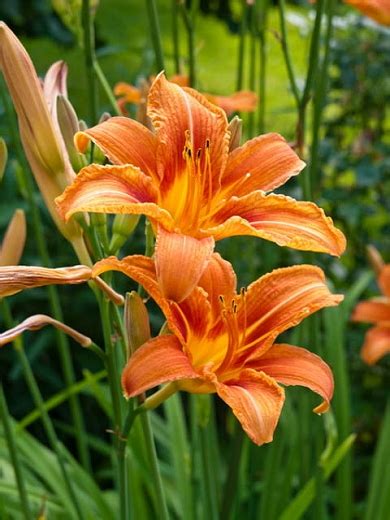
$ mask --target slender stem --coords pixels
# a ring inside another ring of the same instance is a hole
[[[29,505],[22,468],[19,457],[17,445],[15,441],[14,434],[2,385],[0,382],[0,416],[3,426],[5,436],[13,467],[15,475],[20,501],[23,515],[25,520],[29,520],[33,518]]]
[[[84,34],[84,46],[85,68],[87,77],[88,93],[89,102],[90,120],[93,125],[97,122],[98,115],[98,95],[93,64],[94,60],[94,36],[93,25],[91,19],[91,15],[90,0],[82,0],[82,23]]]
[[[250,5],[248,15],[250,27],[250,44],[249,67],[249,88],[251,91],[255,91],[256,83],[256,45],[257,41],[256,26],[256,16],[255,5]],[[254,112],[250,112],[248,116],[248,132],[250,137],[253,137],[254,131]]]
[[[145,413],[140,416],[143,430],[145,443],[152,472],[151,478],[154,483],[156,491],[158,518],[162,520],[169,520],[169,515],[167,506],[160,472],[159,467],[157,454],[153,436],[149,413]]]
[[[108,99],[115,114],[119,116],[122,115],[112,90],[96,57],[94,52],[93,59],[93,66],[96,76],[100,83]]]
[[[295,100],[297,107],[299,107],[300,103],[300,96],[295,75],[290,56],[287,38],[286,24],[285,19],[285,0],[279,0],[279,14],[280,20],[281,38],[281,42],[283,54],[286,66],[291,90]]]
[[[157,72],[159,72],[165,69],[164,62],[164,58],[162,46],[160,26],[159,24],[158,13],[156,5],[155,0],[146,0],[146,6],[148,14],[149,19],[150,31],[151,38],[154,49],[155,55],[155,61]]]
[[[24,195],[27,201],[31,215],[31,222],[35,241],[37,245],[38,252],[43,264],[48,267],[52,266],[48,251],[42,222],[38,207],[34,198],[34,186],[29,166],[26,160],[19,140],[15,118],[14,114],[10,106],[8,98],[5,94],[5,90],[0,88],[3,93],[4,104],[8,119],[12,142],[15,148],[18,159],[22,166],[21,171],[22,180],[25,186]],[[86,441],[85,426],[78,396],[72,395],[69,400],[70,410],[73,424],[75,425],[77,447],[81,462],[84,468],[91,472],[91,464],[88,446]],[[65,383],[68,388],[74,384],[75,380],[75,375],[71,357],[68,338],[61,331],[56,331],[56,344],[58,348]],[[50,311],[54,318],[59,321],[63,321],[63,315],[57,289],[54,285],[47,288],[49,297]]]
[[[188,51],[189,75],[189,82],[191,87],[196,88],[196,71],[195,48],[195,34],[193,12],[191,16],[188,11],[184,2],[181,2],[180,5],[183,21],[187,31]]]
[[[180,53],[179,34],[178,17],[177,0],[172,0],[172,39],[173,49],[175,68],[175,73],[180,75]]]

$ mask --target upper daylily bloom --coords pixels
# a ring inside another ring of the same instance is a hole
[[[178,389],[194,393],[216,393],[229,405],[251,439],[257,444],[271,442],[284,401],[284,390],[280,385],[303,385],[318,393],[324,400],[314,411],[321,413],[327,411],[333,392],[333,379],[331,370],[320,357],[302,348],[285,344],[274,344],[276,337],[312,313],[324,307],[337,305],[342,299],[342,295],[334,295],[329,292],[321,269],[307,265],[278,269],[252,283],[246,291],[236,292],[236,279],[232,266],[215,253],[194,291],[181,304],[166,300],[160,291],[154,262],[147,257],[134,256],[119,260],[113,257],[98,262],[93,269],[94,276],[111,269],[121,271],[143,285],[160,306],[166,316],[168,328],[173,334],[164,334],[148,341],[134,352],[123,371],[122,386],[126,397],[136,396],[162,383],[172,382],[173,392]]]
[[[348,4],[356,8],[363,14],[367,16],[380,24],[387,26],[390,26],[390,0],[343,0]]]
[[[383,295],[366,301],[360,302],[356,307],[352,316],[353,321],[374,323],[375,325],[366,334],[364,343],[361,352],[361,357],[366,363],[370,365],[374,364],[382,358],[386,354],[390,353],[390,264],[381,264],[379,254],[376,254],[376,269],[378,285]]]
[[[210,102],[220,107],[229,115],[236,111],[247,112],[252,112],[256,109],[257,101],[257,95],[251,91],[242,90],[227,96],[204,93],[203,94]],[[126,103],[139,105],[146,102],[145,89],[144,83],[140,88],[124,82],[120,82],[115,85],[114,90],[115,95],[118,96],[118,104],[123,114],[128,115],[125,107]],[[181,87],[189,87],[189,80],[188,76],[178,74],[170,77],[170,81]]]
[[[74,179],[75,175],[69,160],[56,118],[57,97],[66,93],[66,68],[62,62],[55,63],[49,70],[42,85],[37,75],[33,64],[27,52],[19,40],[4,22],[0,22],[0,67],[8,87],[18,118],[20,135],[24,150],[45,203],[56,225],[61,232],[72,244],[80,259],[85,262],[89,259],[82,237],[82,231],[79,225],[72,220],[66,223],[59,217],[54,202],[55,197],[62,193],[66,186]]]
[[[317,251],[340,255],[345,249],[345,237],[313,202],[299,202],[283,195],[266,193],[278,187],[302,170],[304,164],[281,136],[273,133],[260,136],[229,152],[230,133],[225,113],[194,90],[182,88],[167,81],[161,73],[151,87],[148,100],[148,114],[155,129],[154,133],[130,118],[115,117],[95,127],[75,135],[75,141],[79,150],[84,152],[90,139],[99,146],[113,164],[104,166],[93,164],[82,169],[75,180],[57,200],[59,212],[66,219],[77,212],[125,213],[144,214],[149,217],[157,233],[155,257],[158,277],[165,297],[179,301],[188,296],[197,283],[213,252],[215,240],[237,235],[257,236],[296,249]],[[187,274],[178,282],[177,267]]]

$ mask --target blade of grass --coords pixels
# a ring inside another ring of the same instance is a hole
[[[23,515],[26,520],[30,520],[32,517],[29,505],[23,473],[14,437],[15,432],[13,430],[10,419],[7,405],[3,390],[2,384],[0,382],[0,416],[3,424],[5,436],[14,470]]]

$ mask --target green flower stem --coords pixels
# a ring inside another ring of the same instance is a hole
[[[259,42],[260,46],[259,53],[259,75],[258,98],[258,129],[260,134],[265,133],[266,96],[266,92],[267,48],[267,29],[269,0],[263,0],[260,4],[261,12],[261,24],[259,30]]]
[[[144,436],[145,444],[152,472],[151,476],[156,492],[157,508],[158,518],[161,520],[169,520],[169,515],[164,492],[160,471],[159,467],[157,454],[155,445],[153,435],[149,413],[145,413],[140,416]]]
[[[242,14],[240,26],[239,44],[238,55],[237,75],[236,84],[236,91],[242,90],[243,86],[244,57],[245,51],[245,43],[246,35],[248,27],[248,14],[250,7],[246,1],[242,1]]]
[[[177,4],[177,0],[172,0],[172,40],[173,50],[175,69],[175,74],[180,74],[181,70],[180,63],[180,51],[179,36],[178,13]]]
[[[191,87],[196,88],[196,71],[195,48],[195,38],[194,17],[194,13],[189,13],[187,9],[184,1],[180,1],[180,7],[183,21],[187,31],[188,51],[189,75],[189,82]]]
[[[165,69],[164,62],[164,56],[162,46],[160,26],[158,17],[158,13],[156,5],[155,0],[146,0],[146,6],[148,14],[149,20],[150,30],[150,34],[154,50],[155,56],[155,63],[157,72],[160,72]]]
[[[21,171],[22,180],[25,187],[24,194],[28,204],[31,215],[31,223],[37,248],[43,265],[50,267],[51,263],[48,251],[42,222],[38,207],[34,199],[34,185],[29,166],[26,160],[19,140],[15,117],[4,89],[0,87],[0,90],[3,94],[4,107],[8,118],[11,137],[19,161],[22,166]],[[85,426],[79,399],[77,395],[72,395],[69,400],[70,410],[73,424],[75,425],[77,447],[81,463],[86,470],[91,471],[91,465],[88,445],[86,441]],[[56,344],[58,348],[64,380],[67,387],[71,387],[75,382],[75,375],[70,352],[69,341],[65,334],[56,329]],[[54,285],[47,287],[49,298],[50,312],[55,319],[59,321],[63,321],[63,315],[57,289]]]
[[[92,124],[96,124],[98,119],[98,95],[97,86],[95,81],[95,77],[98,79],[111,105],[113,110],[116,115],[121,115],[121,114],[114,95],[110,86],[104,74],[96,57],[95,48],[95,39],[93,21],[91,14],[91,9],[90,0],[82,0],[82,23],[84,35],[84,50],[88,90],[90,105],[90,117]]]
[[[250,43],[249,66],[249,89],[254,92],[256,89],[256,47],[257,39],[256,16],[257,14],[255,9],[255,5],[250,5],[249,8],[248,14],[250,30]],[[254,133],[254,119],[255,113],[251,111],[248,115],[248,131],[249,137],[253,137]]]
[[[169,383],[162,387],[162,388],[146,399],[142,405],[142,409],[143,408],[147,410],[152,410],[158,406],[172,395],[178,391],[177,385],[175,381]]]
[[[284,58],[291,90],[295,100],[296,106],[299,107],[300,105],[300,96],[295,75],[291,60],[288,44],[285,17],[285,0],[279,0],[279,15],[280,19],[281,39],[281,44]]]
[[[25,483],[15,438],[7,406],[2,384],[0,382],[0,416],[3,427],[6,440],[12,463],[15,475],[22,511],[25,520],[31,520],[33,517],[29,506]]]

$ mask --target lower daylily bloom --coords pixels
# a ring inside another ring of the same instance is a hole
[[[390,264],[382,265],[376,254],[376,262],[377,282],[382,292],[383,296],[373,298],[369,300],[361,302],[356,306],[352,316],[352,321],[374,323],[375,325],[366,334],[365,340],[361,352],[361,356],[364,361],[370,365],[374,364],[382,358],[386,354],[390,353]]]
[[[242,90],[227,96],[204,93],[203,94],[210,102],[218,106],[224,110],[229,117],[234,111],[246,112],[252,112],[256,109],[257,101],[257,95],[252,91]],[[139,105],[146,102],[145,89],[143,84],[140,89],[132,85],[124,82],[120,82],[115,85],[114,90],[115,95],[118,96],[118,104],[123,114],[128,115],[125,107],[126,103]],[[189,87],[189,80],[188,76],[178,74],[169,78],[171,82],[182,87]],[[151,77],[151,82],[156,78]]]
[[[250,438],[258,445],[271,441],[284,401],[284,389],[279,385],[304,385],[320,395],[324,401],[313,410],[319,413],[327,411],[333,392],[333,379],[331,370],[320,357],[300,347],[273,343],[278,335],[314,312],[324,307],[337,305],[344,297],[329,293],[322,269],[307,265],[278,269],[252,283],[247,289],[236,294],[236,277],[231,265],[215,253],[200,280],[199,285],[181,304],[166,300],[159,289],[154,261],[146,257],[134,256],[119,260],[113,257],[98,262],[93,268],[94,276],[111,269],[121,271],[143,285],[163,310],[171,334],[164,334],[148,341],[134,352],[123,371],[122,384],[126,398],[136,396],[162,383],[172,382],[172,391],[182,390],[194,393],[215,393],[230,406]]]
[[[304,164],[281,136],[273,133],[257,137],[230,151],[230,131],[225,113],[193,89],[185,89],[167,81],[161,73],[151,86],[148,99],[148,115],[155,129],[155,133],[130,118],[115,117],[95,127],[75,135],[75,141],[79,150],[84,152],[90,140],[98,145],[113,164],[104,166],[94,164],[83,168],[75,180],[57,200],[59,212],[67,220],[76,212],[87,212],[145,214],[151,220],[157,235],[155,258],[158,278],[166,297],[178,301],[183,300],[192,291],[210,259],[216,240],[238,235],[253,235],[293,248],[340,255],[345,250],[345,237],[319,207],[310,202],[299,202],[289,197],[273,193],[267,194],[301,171]],[[178,264],[188,276],[177,281],[177,268]]]
[[[390,0],[344,0],[344,2],[356,8],[363,14],[367,16],[380,24],[387,26],[390,26]]]

